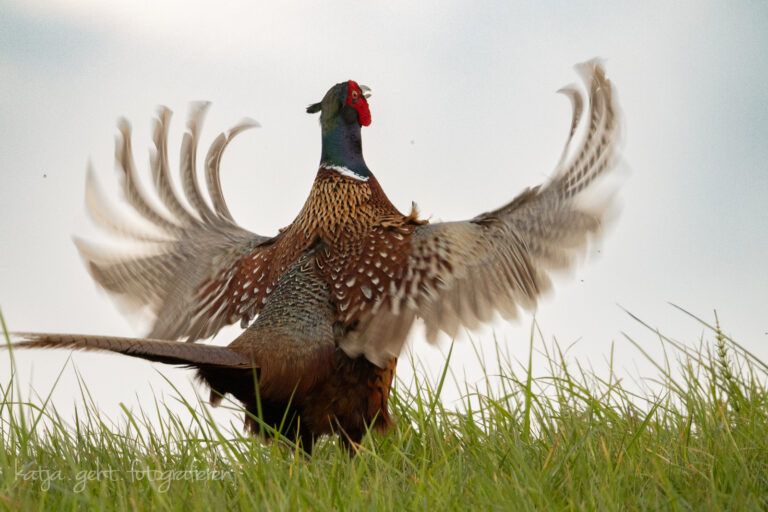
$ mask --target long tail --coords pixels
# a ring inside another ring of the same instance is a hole
[[[198,368],[208,366],[242,368],[251,368],[252,364],[243,356],[226,347],[194,344],[174,341],[139,338],[112,337],[106,336],[36,333],[10,333],[14,341],[11,345],[11,349],[44,348],[67,348],[81,350],[108,351],[152,361]]]

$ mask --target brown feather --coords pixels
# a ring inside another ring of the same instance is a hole
[[[244,357],[225,347],[188,344],[175,341],[90,335],[46,334],[42,333],[19,333],[11,333],[15,341],[11,348],[68,348],[80,350],[113,352],[162,363],[191,366],[206,365],[233,367],[251,367],[250,362]]]

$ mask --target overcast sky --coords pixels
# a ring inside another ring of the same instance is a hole
[[[510,201],[522,188],[544,181],[558,160],[570,122],[570,103],[554,91],[577,79],[573,64],[602,56],[624,112],[626,175],[620,193],[622,212],[601,244],[572,275],[556,280],[555,293],[542,300],[536,317],[547,340],[556,337],[564,347],[579,339],[568,355],[600,366],[616,342],[617,366],[630,374],[654,374],[621,334],[627,332],[654,352],[658,342],[628,317],[619,304],[676,339],[695,345],[703,329],[667,304],[671,301],[711,321],[716,308],[725,331],[768,360],[768,209],[768,4],[761,2],[380,2],[373,8],[366,2],[148,2],[2,0],[0,8],[0,306],[10,330],[140,335],[144,327],[122,315],[90,280],[71,241],[72,234],[97,236],[84,213],[85,164],[91,159],[104,189],[114,191],[113,143],[119,115],[133,122],[136,161],[146,173],[150,121],[159,103],[174,109],[170,148],[176,157],[190,100],[213,101],[203,132],[204,144],[245,116],[257,119],[263,127],[238,136],[223,161],[223,189],[234,216],[243,226],[266,236],[291,222],[306,198],[319,162],[320,140],[317,119],[303,112],[333,84],[350,78],[372,87],[372,125],[363,131],[365,159],[396,206],[405,211],[416,200],[423,215],[439,221],[467,218]],[[118,401],[132,404],[169,389],[152,364],[113,356],[80,354],[73,358],[101,407],[119,417]],[[21,382],[45,393],[69,355],[65,351],[16,354]],[[523,315],[520,323],[481,331],[474,336],[489,349],[494,332],[515,357],[525,359],[532,315]],[[472,383],[477,376],[471,345],[461,342],[452,369]],[[412,351],[434,371],[448,346],[429,347],[416,332]],[[76,386],[70,364],[57,393],[59,407],[66,411]],[[191,371],[162,369],[166,375],[187,386]],[[227,343],[238,331],[227,330],[215,342]],[[0,356],[0,377],[9,374],[8,360]]]

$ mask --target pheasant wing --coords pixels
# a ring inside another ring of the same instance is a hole
[[[166,108],[160,109],[153,128],[154,149],[151,153],[150,164],[153,180],[152,194],[147,194],[141,187],[132,154],[130,125],[123,119],[119,124],[120,133],[116,141],[116,162],[122,178],[122,193],[125,200],[145,221],[141,225],[111,208],[96,186],[93,170],[89,169],[86,190],[86,200],[89,212],[94,221],[117,238],[111,245],[96,246],[77,238],[75,242],[91,274],[97,283],[116,298],[117,302],[129,311],[148,311],[153,323],[147,337],[158,339],[177,339],[185,337],[189,341],[212,336],[222,327],[239,319],[251,319],[260,309],[263,298],[251,284],[268,273],[270,262],[264,253],[273,239],[255,234],[238,226],[233,220],[222,196],[219,177],[222,154],[234,136],[258,123],[246,120],[216,138],[206,155],[206,182],[213,209],[205,200],[197,179],[196,160],[200,125],[208,104],[193,104],[181,150],[181,178],[183,197],[173,187],[168,160],[167,136],[171,112]],[[129,253],[120,242],[129,242]]]
[[[378,300],[371,312],[343,342],[342,347],[350,354],[363,354],[374,363],[381,364],[387,357],[398,354],[415,319],[420,316],[425,322],[428,340],[433,342],[441,330],[453,337],[461,326],[471,327],[490,320],[496,311],[506,318],[514,317],[520,307],[530,309],[535,307],[538,296],[550,288],[549,271],[568,268],[575,257],[583,253],[588,240],[599,232],[610,204],[590,205],[584,201],[584,189],[616,164],[619,139],[617,111],[611,86],[598,62],[593,61],[578,66],[588,91],[588,116],[581,119],[585,100],[579,89],[572,87],[564,90],[573,100],[574,111],[570,137],[557,171],[548,183],[525,191],[507,205],[469,220],[418,226],[412,235],[406,264],[390,285],[389,292]],[[571,155],[567,149],[583,120],[586,124],[581,143]]]

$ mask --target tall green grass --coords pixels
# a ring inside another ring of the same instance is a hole
[[[546,353],[548,366],[544,376],[534,375],[530,361],[524,372],[499,350],[498,366],[486,369],[487,385],[482,393],[467,390],[462,406],[457,410],[445,408],[439,399],[449,366],[436,381],[418,375],[409,388],[399,381],[391,395],[391,407],[399,420],[389,435],[368,435],[352,459],[331,439],[321,442],[310,459],[298,453],[288,441],[262,443],[232,427],[216,424],[203,403],[176,396],[191,411],[192,422],[183,421],[163,401],[134,413],[126,409],[118,422],[102,417],[82,383],[82,405],[74,419],[61,417],[46,396],[30,399],[22,396],[15,373],[0,379],[0,509],[80,509],[229,510],[236,508],[266,510],[443,510],[448,509],[509,510],[768,510],[768,367],[713,325],[700,320],[707,333],[695,350],[681,345],[649,328],[648,335],[661,340],[667,356],[658,362],[651,392],[631,391],[610,367],[605,375],[598,375],[577,364],[568,364],[557,344],[546,344],[534,328],[529,343]],[[643,354],[642,344],[627,338]]]

